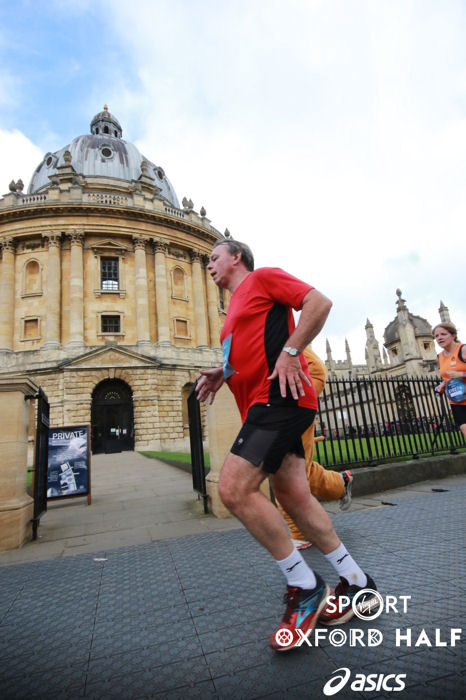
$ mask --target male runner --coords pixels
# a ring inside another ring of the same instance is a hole
[[[312,541],[334,567],[341,580],[334,594],[339,598],[344,595],[351,600],[362,588],[376,589],[373,580],[363,572],[340,541],[325,510],[311,494],[306,476],[301,436],[314,420],[318,400],[302,352],[323,327],[332,304],[325,296],[309,285],[277,268],[261,268],[254,271],[253,255],[247,245],[231,240],[222,240],[215,244],[207,268],[217,285],[230,291],[231,298],[221,336],[223,352],[223,367],[201,371],[197,389],[199,400],[213,402],[216,393],[226,380],[235,397],[244,424],[223,465],[219,483],[219,494],[224,504],[246,527],[256,540],[272,554],[287,580],[286,609],[281,623],[271,636],[270,645],[278,651],[292,649],[300,638],[297,628],[306,633],[313,629],[318,619],[330,625],[352,618],[352,605],[335,605],[326,613],[329,588],[319,575],[311,570],[290,540],[279,511],[260,491],[260,483],[269,476],[277,498],[308,539]],[[299,321],[295,328],[292,309],[301,310]],[[377,601],[373,594],[365,593],[359,599]],[[283,644],[283,628],[288,642]]]

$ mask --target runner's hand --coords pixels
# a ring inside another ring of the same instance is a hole
[[[305,396],[305,391],[303,386],[303,382],[311,387],[311,383],[301,367],[299,356],[293,357],[287,353],[281,352],[278,358],[272,373],[267,379],[271,381],[278,377],[281,395],[284,399],[286,397],[287,385],[289,386],[292,396],[296,400],[301,396]]]
[[[216,393],[224,383],[223,367],[205,370],[200,370],[201,378],[198,382],[196,388],[197,397],[199,401],[209,400],[209,406],[213,403]]]
[[[450,370],[446,372],[446,375],[451,378],[464,378],[464,373],[460,371],[452,370]]]

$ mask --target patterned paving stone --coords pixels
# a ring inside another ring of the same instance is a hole
[[[284,580],[268,554],[244,530],[238,529],[125,548],[102,553],[103,562],[94,561],[100,555],[81,555],[54,560],[0,567],[0,697],[8,699],[111,698],[216,698],[321,698],[323,685],[341,665],[365,673],[407,673],[407,687],[396,696],[403,700],[424,698],[456,700],[465,696],[466,669],[465,646],[413,646],[422,628],[433,641],[436,628],[445,640],[453,627],[461,627],[466,616],[464,572],[466,557],[463,546],[465,486],[443,494],[417,493],[400,498],[396,508],[379,508],[332,516],[340,535],[353,556],[372,574],[383,594],[411,595],[406,614],[383,613],[370,626],[383,632],[383,644],[372,648],[345,645],[337,648],[326,639],[318,646],[278,655],[268,647],[268,639],[283,611]],[[334,586],[337,580],[332,568],[315,548],[304,551],[305,560]],[[393,693],[359,693],[344,689],[337,698],[393,698]],[[412,646],[395,646],[396,630],[412,629]],[[348,634],[353,629],[366,629],[370,624],[354,619],[343,627]]]
[[[98,674],[98,670],[94,673],[89,673],[86,689],[86,697],[99,698],[130,698],[149,697],[185,686],[188,679],[192,685],[210,680],[209,670],[203,659],[195,658],[137,671],[128,675],[119,675],[107,681],[102,680]]]

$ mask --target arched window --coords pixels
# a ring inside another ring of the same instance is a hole
[[[42,294],[42,272],[41,267],[38,261],[34,259],[27,261],[24,267],[23,278],[23,295],[38,295]]]
[[[171,270],[172,288],[172,297],[185,300],[187,299],[186,286],[186,274],[182,267],[176,266]]]

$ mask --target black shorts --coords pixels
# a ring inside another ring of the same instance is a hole
[[[294,406],[275,406],[268,404],[256,404],[249,409],[245,422],[231,449],[232,453],[245,459],[256,466],[262,465],[262,470],[268,473],[275,473],[279,468],[286,454],[292,453],[304,458],[304,451],[301,436],[313,422],[316,411],[311,409]]]
[[[466,405],[459,405],[451,404],[451,409],[456,425],[459,426],[466,424]]]

